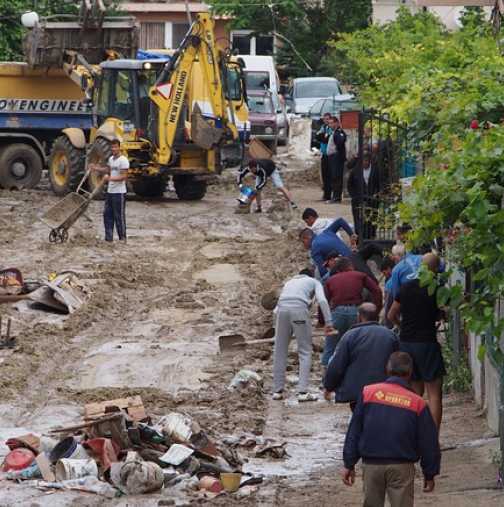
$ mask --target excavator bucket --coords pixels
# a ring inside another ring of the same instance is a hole
[[[107,18],[98,26],[84,26],[78,21],[51,21],[43,19],[33,28],[29,30],[23,41],[23,48],[26,62],[32,67],[56,67],[61,68],[67,52],[71,51],[80,54],[91,66],[106,60],[111,51],[125,58],[136,58],[139,42],[139,28],[134,18],[126,17],[118,17],[116,18]]]
[[[191,117],[191,137],[194,143],[203,149],[207,150],[211,149],[214,145],[218,144],[223,134],[223,129],[212,126],[205,120],[197,103],[193,109]]]

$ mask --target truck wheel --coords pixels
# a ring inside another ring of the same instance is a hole
[[[56,195],[61,196],[73,191],[77,188],[84,174],[84,150],[74,147],[67,136],[60,136],[54,141],[49,160],[49,177],[52,190]]]
[[[150,198],[159,197],[163,196],[166,189],[166,181],[157,177],[152,178],[144,178],[137,180],[133,181],[132,186],[134,191],[138,196]]]
[[[88,154],[88,164],[92,163],[104,166],[107,165],[108,160],[112,154],[110,144],[110,142],[105,139],[100,137],[95,140]],[[88,185],[88,191],[93,192],[100,183],[103,177],[101,174],[91,172],[87,181]],[[103,199],[104,197],[105,189],[103,188],[95,195],[95,199]]]
[[[43,166],[43,162],[37,151],[32,146],[25,144],[18,143],[9,145],[0,150],[0,186],[8,190],[13,189],[33,188],[40,182]]]
[[[175,189],[177,196],[180,200],[201,200],[206,195],[207,185],[206,181],[201,181],[195,180],[194,176],[184,175],[177,175],[173,177]]]

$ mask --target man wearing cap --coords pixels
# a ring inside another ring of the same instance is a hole
[[[253,174],[256,178],[255,186],[256,194],[256,213],[262,212],[262,199],[261,192],[270,177],[275,188],[279,190],[290,204],[293,209],[297,208],[297,206],[294,202],[290,193],[284,185],[279,170],[273,161],[269,159],[250,159],[249,163],[240,172],[238,176],[238,185],[241,185],[244,177],[249,173]]]

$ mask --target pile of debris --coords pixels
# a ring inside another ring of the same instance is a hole
[[[262,482],[262,477],[255,477],[241,473],[243,462],[235,448],[243,442],[231,442],[227,445],[213,442],[197,423],[187,414],[170,412],[154,424],[145,411],[141,397],[133,397],[88,404],[84,410],[84,423],[74,426],[52,430],[49,437],[30,434],[8,439],[5,443],[8,448],[2,466],[2,475],[4,479],[20,481],[41,489],[78,490],[94,493],[110,498],[118,496],[157,492],[177,494],[181,491],[193,491],[206,497],[235,492],[247,484],[247,495],[254,489],[250,486]],[[60,435],[60,440],[55,439],[54,435]]]
[[[64,314],[74,313],[90,296],[89,291],[78,278],[77,273],[70,271],[50,274],[45,281],[24,280],[20,271],[16,268],[8,268],[0,270],[0,303],[16,303],[24,300],[34,309],[42,309]]]

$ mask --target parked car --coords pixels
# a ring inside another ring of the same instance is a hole
[[[287,107],[287,112],[304,116],[308,115],[311,108],[318,100],[328,97],[345,97],[349,99],[353,96],[343,94],[338,80],[331,77],[306,77],[304,78],[297,78],[293,80],[286,97]]]
[[[278,136],[278,130],[275,110],[272,98],[270,93],[266,91],[248,91],[248,97],[249,119],[251,126],[251,133],[250,137],[259,139],[275,153],[277,152]]]
[[[285,145],[288,139],[288,120],[286,110],[285,102],[279,94],[279,80],[274,61],[273,56],[237,55],[245,63],[244,72],[246,87],[248,92],[257,91],[269,91],[275,108],[278,134],[278,144]]]
[[[318,147],[319,143],[315,138],[316,133],[320,128],[322,124],[322,118],[324,114],[328,113],[339,118],[342,111],[355,111],[360,109],[360,105],[353,95],[341,95],[339,96],[328,97],[319,100],[310,108],[308,115],[312,119],[311,127],[312,131],[311,136],[312,141],[310,145]]]

